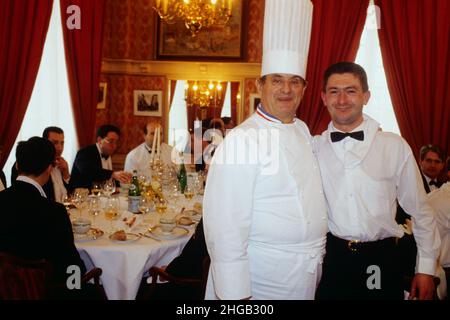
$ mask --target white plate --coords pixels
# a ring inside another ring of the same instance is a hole
[[[199,222],[202,216],[203,215],[193,210],[185,210],[183,213],[183,214],[188,216],[191,217],[192,220],[196,222]]]
[[[96,240],[101,237],[103,236],[104,232],[101,230],[97,228],[92,228],[85,234],[80,234],[74,233],[74,238],[75,242],[83,242]]]
[[[117,243],[123,243],[121,244],[135,242],[141,238],[142,237],[138,235],[133,233],[126,233],[127,240],[117,240],[112,237],[112,233],[109,237],[110,240]]]
[[[169,233],[163,232],[159,225],[154,228],[152,228],[152,231],[148,232],[152,235],[151,236],[161,240],[170,240],[182,237],[188,234],[189,232],[188,230],[183,227],[178,227],[180,226],[175,227],[171,233]]]

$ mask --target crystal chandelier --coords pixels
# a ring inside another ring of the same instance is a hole
[[[194,38],[202,28],[207,28],[214,25],[224,26],[228,22],[231,16],[232,8],[232,0],[156,0],[156,6],[154,9],[162,20],[169,24],[173,24],[181,20],[189,31]]]

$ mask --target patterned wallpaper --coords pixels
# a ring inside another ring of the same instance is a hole
[[[164,123],[165,117],[156,117],[134,116],[133,105],[133,90],[163,90],[166,86],[166,78],[163,76],[141,76],[119,75],[102,75],[101,81],[108,83],[106,102],[106,109],[97,110],[96,127],[103,124],[108,123],[114,124],[120,128],[122,132],[120,144],[116,153],[126,153],[138,145],[143,142],[142,133],[142,128],[148,121],[155,122]]]
[[[104,34],[103,41],[103,57],[111,59],[153,60],[155,47],[156,30],[156,15],[153,9],[155,0],[107,0],[106,5]],[[96,125],[111,123],[121,128],[122,132],[121,143],[117,152],[124,154],[142,142],[141,128],[148,120],[158,122],[165,123],[164,118],[133,116],[133,89],[164,90],[166,87],[166,79],[164,75],[158,76],[138,76],[123,74],[102,74],[101,82],[108,82],[106,105],[106,109],[97,110]],[[264,0],[247,0],[247,23],[246,27],[247,35],[247,62],[260,63],[262,56],[262,47]],[[249,109],[249,95],[257,91],[253,79],[245,79],[244,104],[244,119],[248,117]]]

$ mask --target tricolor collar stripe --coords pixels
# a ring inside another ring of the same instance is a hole
[[[277,123],[282,124],[282,121],[281,121],[275,117],[269,114],[262,109],[261,105],[258,105],[256,112],[263,118],[269,121]]]

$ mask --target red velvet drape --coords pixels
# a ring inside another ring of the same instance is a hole
[[[369,0],[341,0],[337,1],[323,0],[312,0],[314,6],[312,28],[308,59],[306,79],[309,83],[301,104],[297,112],[298,117],[306,122],[312,134],[319,134],[325,130],[330,120],[328,113],[321,100],[320,95],[322,87],[322,82],[323,74],[327,67],[334,63],[341,61],[354,61],[358,50],[361,36],[366,18]]]
[[[61,12],[65,47],[65,51],[68,75],[68,79],[77,134],[79,143],[81,147],[85,146],[93,142],[95,126],[95,118],[99,87],[99,83],[101,64],[102,35],[103,31],[104,0],[61,0]],[[74,4],[80,8],[81,28],[72,30],[67,27],[66,22],[74,13],[66,13],[67,9]]]
[[[399,127],[403,137],[408,141],[416,157],[422,145],[434,143],[450,151],[450,19],[450,0],[432,0],[428,1],[420,0],[376,0],[375,4],[379,6],[381,13],[381,27],[378,31],[385,72],[388,86]]]
[[[52,10],[53,0],[5,0],[0,3],[0,127],[0,146],[4,150],[0,159],[0,169],[4,166],[21,126],[34,86],[41,59]]]

